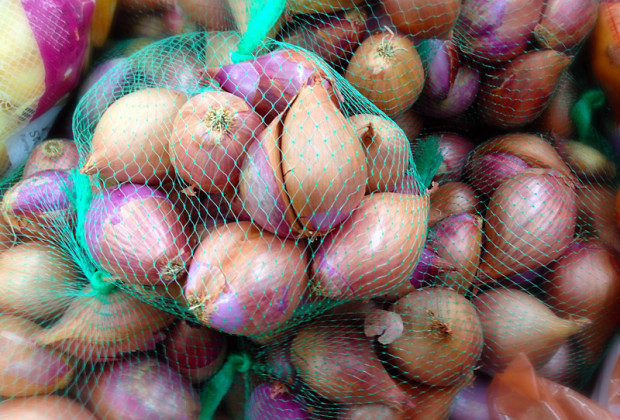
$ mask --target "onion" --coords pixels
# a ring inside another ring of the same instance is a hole
[[[308,263],[302,244],[290,240],[282,239],[270,233],[260,231],[247,221],[215,226],[197,248],[189,270],[185,293],[190,309],[203,324],[228,333],[239,335],[255,335],[278,329],[293,315],[308,284],[308,279],[305,270]]]
[[[188,17],[208,31],[224,31],[234,29],[234,22],[226,1],[214,0],[176,0],[178,4]]]
[[[328,13],[355,7],[363,1],[361,0],[326,0],[319,2],[312,0],[295,0],[291,2],[287,2],[286,8],[286,12],[291,15],[306,14]]]
[[[22,318],[3,314],[0,317],[0,345],[2,349],[2,357],[0,361],[0,397],[11,397],[28,396],[40,394],[47,394],[66,387],[72,379],[74,374],[74,367],[61,353],[37,346],[32,338],[43,329],[40,326]],[[0,413],[3,407],[0,403]]]
[[[348,118],[365,149],[368,169],[368,179],[366,187],[367,192],[377,192],[393,191],[404,182],[409,162],[412,158],[410,145],[402,130],[393,122],[381,117],[369,114],[358,114]]]
[[[3,401],[0,405],[0,416],[5,418],[40,420],[55,419],[90,420],[98,420],[95,416],[79,404],[65,397],[53,395],[48,395],[44,396],[37,396],[26,398],[19,398]]]
[[[549,264],[560,256],[574,238],[577,210],[574,187],[568,180],[552,170],[540,169],[529,169],[503,183],[492,195],[485,214],[484,234],[485,238],[484,249],[479,268],[481,281],[494,280]]]
[[[465,171],[472,185],[483,194],[488,197],[492,196],[497,189],[507,180],[516,176],[530,167],[525,161],[518,157],[509,153],[491,152],[472,157],[466,166]]]
[[[6,250],[11,248],[16,242],[17,238],[13,230],[10,225],[6,224],[7,223],[0,222],[0,253]]]
[[[450,410],[450,420],[490,420],[489,409],[487,403],[487,391],[490,383],[490,379],[483,375],[478,375],[471,386],[464,387],[456,396]]]
[[[74,142],[69,140],[54,139],[44,141],[35,147],[27,161],[22,174],[22,178],[27,178],[38,172],[47,170],[66,171],[78,167],[79,160],[79,156],[77,148]]]
[[[170,159],[178,174],[188,183],[210,193],[229,191],[234,189],[238,182],[243,152],[256,135],[264,128],[261,117],[253,111],[245,101],[229,93],[210,91],[196,95],[183,105],[173,123],[173,131],[170,137]]]
[[[615,189],[609,186],[589,185],[577,190],[578,214],[578,226],[579,234],[584,237],[594,237],[620,252],[620,229],[616,223],[616,219],[620,213],[616,210],[614,205],[616,193]]]
[[[165,88],[174,92],[180,92],[190,97],[203,90],[216,90],[219,88],[206,74],[203,63],[194,52],[175,52],[175,56],[167,57],[164,62],[159,55],[161,51],[153,49],[149,51],[151,56],[147,58],[140,57],[144,67],[143,72],[155,82],[152,83],[161,89]],[[173,114],[170,118],[174,119],[177,114]],[[180,104],[185,103],[184,99]]]
[[[87,376],[80,387],[80,396],[92,412],[100,418],[112,420],[122,419],[133,420],[152,418],[160,418],[186,420],[195,420],[199,418],[200,410],[199,396],[188,381],[177,372],[165,364],[153,358],[141,357],[103,365]]]
[[[515,58],[507,64],[497,67],[483,80],[478,97],[478,106],[483,120],[488,124],[504,128],[517,128],[532,122],[541,115],[547,106],[564,70],[570,63],[570,57],[552,50],[527,52]]]
[[[87,245],[93,258],[107,271],[127,282],[145,284],[154,284],[158,282],[170,283],[176,280],[186,269],[186,264],[191,256],[188,236],[185,230],[185,222],[173,207],[173,203],[161,192],[147,186],[125,184],[115,188],[104,190],[93,198],[85,218],[84,227]]]
[[[461,0],[383,0],[383,6],[400,32],[420,38],[441,38],[446,36],[453,28],[459,15],[461,8]]]
[[[127,11],[134,13],[139,12],[150,12],[156,10],[163,10],[171,8],[174,4],[176,0],[117,0],[119,9]]]
[[[421,59],[412,41],[402,35],[389,32],[377,32],[362,42],[353,55],[346,70],[345,77],[355,88],[383,112],[392,117],[411,107],[418,98],[424,85],[425,74]]]
[[[210,69],[209,72],[224,90],[242,98],[253,107],[255,111],[265,118],[265,122],[269,123],[274,117],[284,111],[303,87],[323,73],[309,54],[291,49],[284,49],[275,51],[252,60]]]
[[[443,287],[450,287],[461,292],[467,291],[474,282],[479,264],[482,244],[482,233],[483,219],[479,216],[464,213],[445,218],[433,226],[428,243],[429,247],[445,262],[455,268],[454,270],[445,270],[438,272],[435,281]]]
[[[233,31],[221,31],[217,32],[206,32],[206,45],[204,59],[204,64],[208,67],[219,67],[232,64],[231,54],[238,49],[241,38],[237,32]],[[212,12],[205,14],[208,16],[212,16]]]
[[[453,385],[467,377],[473,370],[482,352],[483,340],[481,325],[475,307],[455,290],[447,288],[425,288],[413,292],[397,301],[392,307],[390,311],[375,311],[367,316],[364,330],[367,337],[377,336],[380,343],[387,344],[387,350],[394,363],[403,373],[406,378],[430,385],[437,386]]]
[[[375,420],[394,420],[398,418],[398,411],[392,407],[382,404],[377,403],[373,404],[368,404],[345,406],[337,420],[366,420],[370,419]]]
[[[315,323],[304,326],[298,333],[292,343],[291,352],[292,361],[300,377],[308,387],[321,396],[331,401],[345,404],[380,403],[392,406],[400,411],[407,407],[413,407],[413,403],[386,371],[374,353],[372,341],[353,326]]]
[[[442,159],[442,161],[433,179],[432,180],[441,183],[459,180],[464,166],[467,161],[468,156],[474,147],[473,143],[462,136],[458,134],[449,132],[436,132],[427,137],[438,137],[439,149]],[[424,142],[425,140],[419,141]]]
[[[82,296],[75,298],[63,315],[54,325],[40,332],[36,337],[38,343],[51,346],[82,360],[92,362],[113,360],[128,352],[154,349],[157,343],[166,337],[160,330],[173,322],[173,316],[118,290],[106,295],[101,295],[88,285],[82,292]]]
[[[162,88],[148,88],[139,90],[122,97],[115,102],[104,112],[95,129],[92,139],[92,151],[80,172],[91,175],[96,173],[105,178],[113,177],[119,182],[131,181],[137,183],[160,183],[171,174],[169,170],[171,166],[167,149],[168,145],[168,138],[172,128],[172,121],[181,106],[188,99],[183,93]]]
[[[574,79],[569,73],[565,72],[561,76],[555,91],[546,108],[536,122],[536,127],[541,131],[546,133],[563,137],[570,137],[574,131],[574,125],[571,115],[571,111],[577,100],[577,87]]]
[[[541,21],[534,27],[534,35],[539,44],[543,47],[557,50],[558,51],[566,51],[578,46],[582,43],[594,28],[597,16],[598,6],[598,0],[578,0],[574,1],[558,0],[547,0]]]
[[[458,42],[461,51],[483,62],[507,61],[524,52],[528,46],[528,42],[535,27],[540,21],[545,4],[545,0],[464,0],[459,18],[455,28],[455,38]]]
[[[616,175],[616,165],[598,150],[593,147],[581,142],[571,140],[557,139],[556,146],[569,167],[582,179],[603,183],[608,182],[614,179]]]
[[[518,353],[524,353],[536,368],[540,368],[549,361],[568,337],[580,331],[583,327],[588,325],[589,321],[583,318],[566,320],[558,317],[538,299],[522,291],[509,289],[493,289],[477,295],[473,302],[478,311],[482,326],[485,344],[481,359],[483,371],[491,374],[503,371]]]
[[[306,420],[310,418],[303,405],[294,395],[289,392],[285,385],[279,382],[269,382],[257,386],[253,391],[248,402],[244,419],[249,420],[277,419],[286,420]]]
[[[418,51],[425,66],[425,70],[426,78],[423,93],[424,97],[438,101],[447,98],[450,90],[455,81],[459,66],[459,57],[457,48],[452,39],[445,40],[439,39],[422,40],[417,46]]]
[[[296,27],[283,37],[283,42],[299,46],[313,52],[329,63],[337,64],[344,60],[348,60],[359,44],[363,35],[366,31],[366,24],[367,14],[364,9],[354,8],[328,16],[304,16],[303,24]]]
[[[595,242],[578,242],[570,248],[556,261],[550,264],[546,282],[543,287],[546,293],[546,301],[559,316],[569,319],[585,317],[592,321],[592,326],[582,331],[577,337],[586,350],[585,356],[590,364],[598,358],[603,347],[620,325],[620,317],[616,309],[620,303],[620,255]]]
[[[68,255],[64,254],[61,250],[51,245],[39,242],[27,242],[0,253],[0,307],[3,313],[15,313],[35,320],[59,317],[71,303],[73,293],[82,286],[78,282],[80,274]]]
[[[418,115],[411,109],[405,111],[397,116],[393,117],[393,121],[403,130],[408,140],[413,143],[422,129],[423,123],[422,118]]]
[[[423,248],[426,237],[426,225],[428,210],[428,197],[391,193],[378,193],[366,197],[360,206],[346,222],[322,239],[315,252],[311,268],[314,281],[319,294],[332,298],[343,299],[348,298],[365,299],[381,296],[397,288],[402,282],[411,277]]]
[[[458,70],[454,83],[451,87],[446,98],[438,100],[424,97],[418,103],[417,109],[425,115],[440,118],[449,118],[457,116],[467,110],[474,102],[478,94],[480,82],[480,74],[478,70],[472,67],[462,66]]]
[[[465,213],[474,214],[478,213],[481,209],[481,203],[476,192],[469,185],[459,182],[449,182],[440,186],[435,192],[431,194],[431,206],[429,220],[429,225],[433,225],[441,220],[451,216]]]
[[[537,370],[537,374],[552,381],[569,387],[575,383],[576,371],[582,367],[577,364],[575,357],[575,352],[572,347],[570,341],[566,340],[562,345],[548,362],[539,369]]]
[[[272,347],[267,353],[267,358],[266,362],[268,366],[268,374],[275,379],[286,384],[296,390],[300,388],[301,383],[294,366],[293,365],[291,355],[291,341],[286,341],[288,342]]]
[[[75,217],[74,210],[70,195],[73,188],[73,182],[68,173],[63,171],[42,171],[13,185],[4,195],[0,206],[0,210],[5,220],[14,232],[30,237],[49,238],[57,234],[61,236],[63,231],[70,228]]]

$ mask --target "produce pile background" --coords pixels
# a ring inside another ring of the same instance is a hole
[[[614,418],[609,410],[588,398],[605,352],[620,323],[620,200],[618,172],[620,137],[620,2],[600,0],[188,0],[48,1],[6,0],[0,4],[0,148],[3,152],[0,213],[0,417],[13,418],[35,413],[41,418],[112,419],[453,419]]]

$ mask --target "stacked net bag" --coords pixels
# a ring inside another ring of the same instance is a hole
[[[109,54],[114,61],[83,91],[73,119],[74,142],[51,140],[36,148],[25,167],[3,182],[0,302],[4,361],[0,381],[0,415],[17,417],[29,410],[71,418],[384,419],[485,418],[487,385],[521,354],[526,356],[539,375],[579,390],[584,390],[617,327],[620,284],[616,156],[607,134],[612,116],[596,84],[580,83],[585,73],[574,59],[594,25],[598,3],[516,1],[234,1],[201,3],[211,14],[190,8],[200,2],[162,2],[155,13],[142,2],[119,2],[122,13],[163,17],[174,11],[192,23],[190,29],[207,29],[143,43],[130,54],[123,44]]]

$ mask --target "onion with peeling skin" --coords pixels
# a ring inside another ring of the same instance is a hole
[[[441,38],[450,33],[456,23],[458,17],[461,10],[461,0],[383,0],[383,6],[392,19],[392,21],[401,32],[415,36],[417,38]]]
[[[462,171],[464,166],[467,161],[468,156],[474,147],[473,143],[462,136],[458,134],[449,132],[436,132],[428,136],[439,137],[439,151],[442,157],[442,161],[433,179],[435,182],[442,183],[460,180]]]
[[[171,161],[178,174],[192,187],[197,187],[209,193],[224,192],[234,190],[238,183],[241,163],[247,147],[264,128],[261,117],[244,101],[236,96],[226,92],[211,91],[198,94],[187,101],[179,111],[179,115],[175,118],[169,144]]]
[[[50,139],[41,143],[34,148],[25,166],[22,174],[22,178],[27,178],[38,172],[49,170],[66,171],[78,167],[79,163],[79,154],[76,145],[73,141],[61,139]]]
[[[106,271],[126,282],[142,284],[155,284],[159,282],[172,283],[185,272],[187,263],[191,257],[190,239],[185,230],[185,222],[166,195],[150,187],[131,184],[125,184],[118,187],[102,191],[94,197],[85,216],[84,229],[88,248],[92,256]]]
[[[599,0],[547,0],[541,21],[534,27],[534,35],[537,41],[540,46],[562,52],[574,49],[580,45],[587,37],[593,29],[596,23]]]
[[[481,202],[475,190],[467,184],[460,182],[449,182],[440,186],[436,191],[431,194],[431,206],[429,218],[429,225],[431,226],[444,219],[451,216],[466,213],[474,215],[481,211]]]
[[[104,112],[96,126],[92,139],[92,151],[80,171],[87,175],[97,174],[105,178],[113,178],[120,182],[150,183],[159,184],[172,175],[170,159],[168,153],[168,139],[172,129],[172,122],[179,109],[187,101],[187,96],[180,92],[163,88],[148,88],[133,92],[117,100]]]
[[[462,65],[458,70],[454,83],[451,87],[446,98],[438,100],[423,97],[419,102],[417,108],[422,114],[438,118],[451,118],[463,113],[475,102],[478,94],[480,83],[480,73],[476,68]]]
[[[448,97],[449,92],[455,81],[459,65],[459,59],[458,50],[452,39],[445,40],[439,39],[422,40],[417,46],[418,51],[425,66],[425,74],[427,75],[423,92],[423,98],[433,99],[437,101],[442,100]]]
[[[473,301],[478,311],[483,330],[485,346],[482,355],[482,370],[490,374],[503,371],[518,353],[524,353],[536,368],[540,368],[550,360],[567,338],[588,326],[591,322],[583,318],[566,320],[557,316],[541,301],[525,292],[509,289],[492,289],[477,295]]]
[[[402,282],[411,277],[423,248],[426,237],[428,212],[428,196],[391,193],[376,193],[366,197],[360,206],[347,221],[323,238],[315,251],[311,268],[315,287],[320,295],[338,299],[365,299],[382,296],[397,288]]]
[[[2,358],[0,358],[0,397],[17,397],[51,393],[67,386],[74,376],[74,366],[59,352],[50,349],[37,346],[33,338],[43,330],[39,325],[25,319],[9,315],[3,314],[0,317],[0,348],[2,348]],[[3,404],[0,404],[1,413]]]
[[[293,315],[308,284],[306,269],[308,263],[303,244],[280,238],[267,232],[260,231],[248,221],[215,226],[210,230],[208,236],[202,240],[195,252],[189,271],[185,291],[185,295],[191,310],[201,323],[224,332],[237,335],[257,335],[278,329]]]
[[[389,311],[375,311],[367,316],[364,330],[367,337],[379,336],[377,341],[387,345],[387,351],[393,361],[407,379],[434,386],[442,386],[453,385],[470,376],[481,354],[483,346],[482,326],[475,307],[455,290],[447,288],[425,288],[413,292],[397,301]]]
[[[532,51],[524,53],[507,63],[497,67],[486,76],[481,83],[477,106],[482,118],[487,124],[503,128],[517,128],[532,122],[541,115],[548,105],[565,68],[570,64],[572,58],[552,50]]]
[[[21,419],[40,420],[62,419],[83,420],[98,420],[95,416],[83,406],[68,398],[55,395],[46,395],[23,398],[17,398],[5,401],[0,404],[0,417],[5,418]]]
[[[60,319],[52,326],[39,332],[35,337],[38,344],[50,346],[85,361],[94,362],[115,360],[127,352],[153,350],[157,343],[165,339],[165,335],[161,330],[173,322],[173,316],[119,290],[115,290],[106,295],[100,295],[89,286],[82,291],[83,296],[75,298]]]
[[[503,183],[492,195],[485,214],[484,234],[485,238],[483,253],[479,267],[479,280],[483,282],[494,281],[503,277],[531,270],[550,263],[559,257],[572,241],[575,234],[577,207],[574,185],[556,171],[543,169],[529,169]]]
[[[620,219],[620,206],[617,211],[615,207],[616,195],[616,191],[613,187],[600,185],[587,185],[577,190],[578,215],[578,231],[580,235],[586,238],[595,238],[620,252],[620,223],[616,224],[616,218]]]

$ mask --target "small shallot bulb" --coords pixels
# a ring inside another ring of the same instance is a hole
[[[53,170],[64,171],[78,167],[79,159],[79,154],[75,142],[69,140],[59,139],[51,139],[43,142],[34,148],[24,168],[22,178],[27,178],[38,172],[46,170]]]
[[[597,15],[599,0],[547,0],[541,21],[535,26],[534,31],[535,38],[542,47],[549,48],[559,51],[571,50],[585,40],[595,26]]]
[[[461,0],[385,0],[382,2],[385,10],[400,32],[420,38],[439,38],[444,37],[451,31],[455,24],[459,15],[461,6]]]
[[[345,77],[362,94],[381,110],[391,117],[397,115],[412,106],[418,98],[424,86],[424,68],[419,55],[412,41],[402,35],[388,32],[378,32],[363,41],[352,57],[346,70]]]

